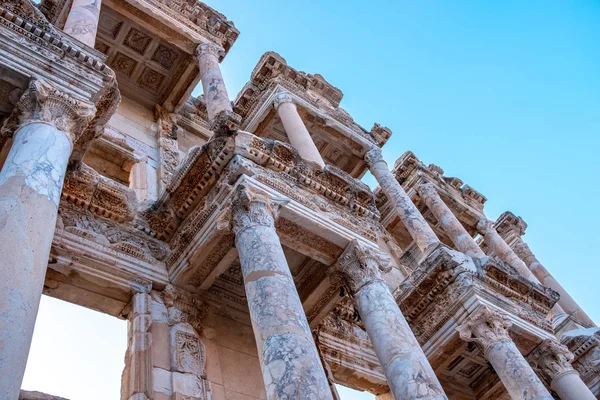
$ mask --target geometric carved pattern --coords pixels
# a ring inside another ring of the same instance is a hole
[[[156,62],[168,70],[172,67],[178,56],[176,52],[160,43],[158,47],[152,56],[151,60]]]
[[[119,52],[115,56],[111,63],[111,67],[117,72],[121,73],[128,77],[131,77],[137,63],[135,60]]]
[[[161,74],[153,70],[146,67],[140,76],[138,83],[143,87],[152,91],[157,91],[159,88],[165,77]]]

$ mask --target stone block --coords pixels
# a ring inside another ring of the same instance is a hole
[[[265,393],[262,375],[258,358],[230,349],[218,345],[219,357],[221,364],[221,370],[225,389],[239,393],[243,393],[254,398],[258,398]]]

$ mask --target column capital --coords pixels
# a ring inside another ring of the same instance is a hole
[[[367,164],[371,166],[378,162],[385,162],[385,161],[382,154],[382,150],[380,147],[376,146],[372,146],[365,154],[364,158],[367,163]]]
[[[553,339],[545,339],[532,353],[529,357],[530,364],[540,377],[545,380],[548,385],[557,377],[566,373],[577,373],[572,366],[570,362],[574,359],[574,355],[570,352],[568,348],[557,341]]]
[[[225,50],[221,47],[215,44],[211,43],[200,43],[196,48],[195,54],[199,61],[202,57],[209,55],[215,57],[219,60],[223,58],[225,54]]]
[[[278,208],[289,201],[286,199],[271,200],[265,195],[256,192],[244,185],[240,185],[236,189],[231,205],[232,213],[232,229],[236,237],[247,228],[253,226],[265,226],[274,228],[274,223],[278,215]]]
[[[418,193],[424,198],[434,197],[435,196],[439,196],[435,187],[432,183],[428,182],[423,182],[425,183],[420,184],[417,188]]]
[[[286,103],[290,103],[294,104],[293,98],[291,94],[289,92],[282,90],[280,90],[276,92],[273,102],[274,106],[276,110],[283,104]]]
[[[478,309],[472,314],[457,328],[460,338],[467,342],[474,342],[480,346],[483,350],[484,355],[495,344],[503,342],[512,341],[508,333],[508,329],[512,326],[512,323],[506,315],[491,309],[487,306],[483,306]]]
[[[512,231],[519,237],[525,234],[526,229],[527,225],[523,219],[515,215],[511,211],[506,211],[499,216],[495,224],[497,227],[497,231],[500,233]]]
[[[493,231],[495,232],[495,228],[493,222],[484,217],[478,221],[476,228],[479,233],[485,236],[487,234]]]
[[[349,243],[344,251],[337,261],[336,267],[348,288],[353,294],[357,293],[362,287],[376,280],[382,280],[381,272],[388,273],[391,269],[390,259],[384,256],[379,252],[364,245],[354,239]]]
[[[30,82],[28,88],[21,97],[8,121],[4,128],[10,134],[14,134],[15,130],[21,125],[33,122],[41,122],[49,124],[68,134],[72,142],[76,141],[86,126],[92,119],[96,112],[96,107],[90,102],[75,98],[70,94],[60,90],[48,82],[34,78]]]

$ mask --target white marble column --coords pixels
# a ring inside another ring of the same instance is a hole
[[[484,218],[478,222],[477,227],[480,234],[484,236],[484,240],[494,254],[499,258],[513,267],[522,276],[533,282],[538,283],[537,279],[525,264],[515,253],[498,233],[495,228],[493,222],[492,222]]]
[[[219,61],[224,52],[223,48],[210,43],[201,43],[196,50],[196,55],[199,66],[200,74],[209,121],[211,129],[218,135],[227,133],[236,129],[240,121],[240,117],[233,112],[231,102],[221,73]]]
[[[394,208],[395,211],[421,251],[425,252],[430,246],[439,244],[439,240],[434,232],[390,170],[382,155],[380,147],[374,147],[366,153],[365,159],[369,166],[371,172],[375,177],[378,182],[381,189]]]
[[[265,197],[253,193],[243,186],[238,187],[232,205],[233,228],[241,265],[247,298],[268,400],[285,399],[297,399],[302,400],[317,399],[332,400],[332,394],[298,294],[281,245],[274,226],[274,211],[270,201]]]
[[[447,399],[441,386],[434,372],[394,299],[387,285],[381,276],[380,270],[389,271],[389,260],[384,259],[372,250],[354,240],[346,248],[336,265],[354,299],[358,311],[379,360],[384,370],[391,391],[396,399]]]
[[[449,208],[440,197],[435,188],[431,183],[424,183],[417,188],[417,191],[440,224],[441,227],[452,241],[458,250],[474,259],[484,262],[487,258],[485,254]]]
[[[86,45],[93,48],[95,43],[99,20],[101,5],[101,0],[73,0],[63,31]]]
[[[290,143],[298,152],[303,159],[314,162],[324,168],[325,164],[310,134],[301,118],[290,94],[284,91],[280,91],[275,95],[274,102],[274,106],[281,120]]]
[[[95,107],[91,104],[78,100],[46,83],[33,80],[17,105],[14,114],[16,125],[12,147],[0,174],[0,253],[2,257],[0,287],[0,361],[0,399],[17,400],[27,359],[45,276],[67,162],[72,151],[72,142],[95,113]]]
[[[513,400],[552,400],[553,398],[509,336],[508,330],[512,324],[508,317],[487,307],[483,306],[479,308],[465,320],[457,330],[462,340],[473,342],[479,345],[483,352],[484,357],[489,361]]]
[[[589,326],[597,326],[585,312],[562,286],[546,269],[537,259],[527,244],[518,236],[514,245],[514,250],[518,257],[524,261],[527,266],[532,272],[535,277],[539,280],[541,284],[554,290],[560,294],[560,298],[557,304],[566,313],[573,316],[574,319]]]
[[[529,357],[531,365],[542,379],[544,379],[550,388],[558,394],[561,400],[595,400],[596,398],[580,377],[578,372],[572,367],[571,362],[574,357],[567,347],[552,339],[546,339],[535,349]]]

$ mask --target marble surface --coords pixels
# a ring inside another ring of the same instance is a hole
[[[387,164],[383,159],[380,148],[375,147],[368,152],[365,158],[382,191],[393,206],[400,219],[421,251],[425,252],[430,246],[439,243],[439,240],[434,232],[389,169]]]
[[[221,72],[219,62],[219,55],[222,50],[216,46],[208,43],[203,43],[198,46],[197,52],[197,56],[199,64],[200,74],[209,120],[213,120],[222,111],[232,112],[232,107],[224,81]]]
[[[94,47],[100,12],[101,4],[101,0],[73,0],[63,31],[83,43],[91,47]]]
[[[234,231],[236,235],[235,241],[239,254],[251,318],[268,399],[332,399],[332,395],[301,303],[282,248],[275,230],[273,219],[266,201],[249,200],[245,198],[233,206]]]

